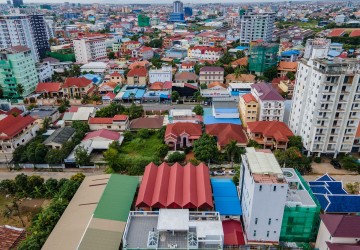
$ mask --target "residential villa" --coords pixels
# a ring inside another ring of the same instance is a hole
[[[202,126],[199,124],[192,123],[188,122],[178,122],[176,123],[167,125],[165,133],[165,139],[164,137],[165,142],[168,146],[174,150],[176,150],[179,148],[192,147],[195,140],[199,139],[202,134]]]
[[[84,77],[78,77],[80,78],[74,77],[70,77],[65,80],[65,82],[62,86],[62,90],[65,96],[66,93],[68,97],[83,97],[83,96],[91,94],[94,89],[93,82],[90,80]]]

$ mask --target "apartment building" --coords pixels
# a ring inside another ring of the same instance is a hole
[[[200,46],[193,46],[195,47],[190,47],[188,50],[188,58],[202,60],[216,61],[220,59],[220,58],[223,54],[223,49],[221,48],[216,47]]]
[[[103,59],[107,57],[106,50],[105,37],[100,35],[95,35],[93,36],[86,36],[79,38],[73,40],[74,49],[76,60],[77,63],[81,63],[85,64],[90,62],[91,61],[97,61]]]
[[[258,113],[259,105],[257,101],[254,96],[250,93],[248,93],[239,97],[239,112],[243,127],[247,127],[247,123],[257,121],[258,117]]]
[[[289,122],[290,129],[297,135],[301,136],[305,147],[309,155],[314,154],[320,155],[321,153],[332,154],[336,157],[339,152],[347,153],[350,152],[355,139],[357,129],[360,117],[360,85],[359,81],[360,65],[358,59],[347,58],[345,59],[339,58],[329,61],[326,56],[329,48],[330,40],[318,39],[316,40],[308,40],[303,58],[299,63],[299,69],[297,73],[292,105]]]
[[[34,60],[32,55],[32,51],[28,48],[24,46],[15,46],[6,49],[0,52],[0,85],[2,89],[4,97],[10,98],[15,97],[26,96],[35,91],[36,87],[38,83],[38,76],[37,71]],[[20,87],[18,86],[22,86],[23,91],[19,93]]]
[[[284,116],[285,104],[285,99],[273,88],[271,84],[261,83],[256,84],[251,84],[251,93],[259,104],[259,108],[258,119],[260,121],[283,121]]]
[[[240,174],[241,178],[239,184],[240,197],[243,214],[243,224],[248,244],[265,243],[270,243],[277,244],[279,241],[288,187],[288,185],[284,177],[280,166],[275,157],[270,150],[261,152],[257,151],[253,148],[246,148],[246,152],[242,157],[242,161],[240,169]],[[271,200],[271,206],[268,205]]]
[[[48,28],[48,25],[45,20],[44,15],[40,14],[31,14],[27,16],[29,17],[33,35],[34,37],[34,41],[36,45],[37,52],[40,58],[45,58],[46,56],[46,52],[50,50],[50,46],[49,42],[50,36]]]
[[[5,49],[10,47],[19,46],[19,45],[28,47],[31,50],[33,58],[36,62],[39,60],[39,55],[34,33],[33,34],[32,23],[28,15],[22,14],[17,15],[13,14],[11,15],[7,15],[1,16],[0,21],[0,27],[1,25],[0,34],[0,49]]]
[[[245,14],[241,15],[240,20],[240,43],[245,45],[253,41],[260,39],[264,41],[270,42],[272,40],[272,36],[274,31],[275,13],[271,12],[257,13],[252,12],[252,9],[249,9]]]
[[[165,82],[172,81],[172,66],[170,65],[163,65],[161,69],[153,69],[149,70],[149,83],[151,84],[155,82]]]
[[[274,67],[276,67],[278,62],[278,57],[279,45],[274,43],[260,42],[253,42],[250,47],[248,63],[249,63],[249,69],[250,73],[255,74],[261,75],[268,69]]]
[[[207,85],[214,82],[218,82],[223,83],[224,79],[224,70],[222,67],[214,66],[205,66],[200,69],[199,80],[200,84],[206,83]]]

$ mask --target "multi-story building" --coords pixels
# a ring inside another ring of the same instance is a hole
[[[183,4],[181,1],[174,1],[173,4],[173,11],[169,16],[169,21],[172,22],[184,22],[185,20],[185,18]]]
[[[49,39],[53,36],[50,36],[48,26],[45,20],[44,15],[40,14],[30,14],[29,17],[32,30],[38,54],[40,58],[45,58],[46,56],[46,52],[50,50],[50,48]]]
[[[174,1],[173,4],[173,13],[183,13],[184,9],[183,7],[183,3],[180,1]]]
[[[268,42],[272,41],[272,37],[273,35],[275,18],[276,14],[272,12],[255,13],[250,10],[248,12],[241,16],[240,25],[241,25],[240,34],[240,43],[247,45],[251,42],[260,39]]]
[[[0,30],[0,49],[4,49],[15,46],[21,45],[30,48],[33,57],[35,61],[39,61],[39,56],[36,42],[32,27],[31,21],[28,15],[20,14],[16,15],[5,15],[0,18],[0,24],[2,28]]]
[[[244,127],[247,127],[247,123],[250,122],[257,121],[258,117],[258,113],[259,105],[257,101],[254,96],[250,93],[248,93],[241,96],[240,95],[239,102],[239,111],[241,120]]]
[[[259,104],[259,110],[258,121],[283,121],[284,116],[285,104],[285,99],[269,84],[263,83],[251,84],[251,93]]]
[[[65,94],[69,97],[83,97],[83,96],[91,94],[94,88],[93,83],[92,81],[84,77],[80,77],[78,78],[74,77],[71,77],[67,78],[62,86],[62,90],[64,94],[65,96]]]
[[[188,50],[188,57],[192,59],[204,60],[215,61],[219,60],[220,58],[223,54],[223,50],[222,48],[203,46],[193,46],[195,47],[190,47]]]
[[[137,41],[127,41],[129,42],[125,42],[121,44],[121,53],[122,55],[127,54],[131,54],[133,50],[137,49],[137,48],[141,47],[141,43]]]
[[[43,62],[41,63],[37,63],[36,65],[37,75],[38,73],[39,82],[47,82],[51,81],[52,77],[54,73],[52,66],[51,68],[50,62]]]
[[[38,77],[37,72],[31,50],[29,48],[22,46],[15,46],[6,49],[0,52],[0,84],[2,88],[3,94],[6,97],[15,97],[26,96],[34,91],[38,83]]]
[[[127,75],[127,84],[130,85],[146,85],[148,81],[148,72],[146,68],[144,67],[137,67],[130,70]]]
[[[138,16],[138,26],[141,27],[146,27],[150,26],[150,17],[149,17],[145,15],[141,14],[139,15]]]
[[[141,59],[145,60],[149,60],[150,59],[154,56],[154,52],[152,48],[151,47],[143,46],[138,48],[137,48],[132,51],[132,57]]]
[[[289,122],[289,126],[294,133],[302,137],[304,146],[309,155],[314,153],[318,155],[322,153],[332,154],[336,157],[339,152],[347,153],[350,152],[354,141],[359,121],[360,103],[360,85],[359,81],[360,71],[360,64],[358,60],[349,58],[345,59],[340,58],[329,61],[326,57],[330,40],[319,39],[321,40],[308,40],[303,58],[299,63],[298,72],[297,72],[292,105]]]
[[[239,183],[240,197],[243,214],[243,224],[247,239],[248,244],[264,242],[277,244],[279,241],[285,204],[288,190],[288,185],[284,177],[280,166],[275,157],[270,150],[267,152],[261,152],[257,151],[253,148],[246,148],[246,154],[242,155],[242,162],[240,170],[240,174],[241,178]],[[270,201],[271,206],[268,205]]]
[[[172,81],[172,66],[170,65],[163,65],[161,69],[153,69],[149,70],[149,83],[151,84],[155,82],[163,82]]]
[[[22,6],[23,4],[24,6],[23,1],[24,0],[13,0],[13,6],[14,8],[18,8]]]
[[[39,127],[32,116],[27,116],[24,117],[20,115],[16,116],[16,117],[12,115],[8,115],[0,121],[0,162],[11,162],[15,149],[19,147],[20,145],[24,145],[34,138],[36,137]]]
[[[204,83],[208,85],[209,84],[214,82],[218,82],[223,83],[224,79],[224,70],[222,67],[214,66],[205,66],[200,69],[199,80],[200,84]]]
[[[76,60],[76,62],[85,64],[90,62],[91,61],[97,61],[103,59],[107,57],[106,50],[105,37],[100,35],[96,35],[92,36],[86,36],[79,38],[73,40],[74,49]]]
[[[277,44],[261,42],[257,43],[256,41],[256,43],[252,43],[250,47],[248,63],[249,65],[249,71],[252,73],[263,75],[264,71],[270,68],[275,67],[277,66],[278,58],[279,45]]]

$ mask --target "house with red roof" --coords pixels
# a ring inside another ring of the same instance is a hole
[[[95,117],[90,117],[88,122],[90,130],[93,131],[102,130],[100,129],[105,129],[113,131],[125,131],[129,129],[130,124],[129,117],[126,115],[115,115],[115,116],[111,118]]]
[[[127,41],[129,42],[125,42],[121,44],[121,48],[120,48],[122,55],[131,54],[132,50],[133,50],[137,48],[141,47],[142,44],[140,42],[136,41]]]
[[[276,149],[286,149],[290,137],[295,135],[292,132],[284,122],[276,121],[256,121],[254,122],[247,122],[247,133],[250,140],[254,140],[265,148]]]
[[[152,58],[154,56],[154,52],[152,48],[151,47],[143,46],[142,47],[136,48],[133,50],[132,51],[132,57],[135,58],[148,60]]]
[[[182,167],[178,162],[170,166],[166,163],[163,163],[159,166],[151,163],[145,167],[145,171],[141,182],[137,198],[135,205],[137,209],[146,210],[150,210],[162,208],[175,209],[212,210],[214,206],[213,204],[212,193],[208,168],[203,162],[197,166],[195,166],[190,163]]]
[[[174,150],[176,150],[179,148],[192,147],[195,140],[199,139],[202,134],[202,126],[199,124],[192,123],[188,122],[178,122],[176,123],[167,125],[166,128],[164,140],[167,145]]]
[[[68,78],[67,78],[62,86],[62,90],[65,95],[66,93],[68,97],[82,97],[85,95],[91,95],[93,90],[94,90],[94,86],[92,81],[84,77],[70,77]]]
[[[12,155],[16,148],[27,143],[31,140],[36,137],[39,127],[34,118],[30,116],[22,116],[20,115],[14,116],[11,114],[0,120],[0,162],[6,162],[11,161]]]
[[[239,108],[240,118],[242,122],[243,127],[247,128],[247,123],[249,122],[253,122],[258,120],[259,106],[259,104],[256,99],[251,93],[248,93],[241,96],[240,95],[239,102]]]
[[[61,87],[61,83],[59,82],[39,82],[36,88],[35,92],[38,94],[44,94],[42,95],[46,98],[48,97],[52,98],[55,97],[62,96]]]
[[[245,240],[244,233],[241,222],[237,220],[231,219],[227,220],[223,220],[222,222],[224,234],[224,246],[227,248],[235,248],[239,249],[240,246],[244,246],[245,244]]]
[[[224,53],[223,49],[218,47],[200,46],[193,46],[195,47],[190,47],[188,50],[188,57],[192,59],[204,60],[211,61],[216,61],[220,59],[220,58]]]
[[[127,84],[130,85],[146,85],[148,81],[148,70],[144,67],[136,67],[132,69],[127,73]]]
[[[299,62],[292,62],[280,61],[279,65],[278,66],[278,75],[279,77],[283,77],[287,75],[287,73],[291,72],[295,74],[296,74],[298,63]]]
[[[124,76],[118,72],[116,71],[114,72],[109,75],[110,79],[109,80],[116,83],[121,85],[122,84],[124,80]]]
[[[207,134],[214,136],[216,138],[218,149],[222,151],[231,141],[237,141],[236,146],[245,148],[248,142],[248,139],[241,125],[226,123],[218,123],[216,124],[210,124],[206,125],[205,129]]]
[[[325,214],[320,215],[321,221],[316,241],[315,248],[321,250],[356,250],[360,249],[359,241],[360,237],[360,216],[352,215],[345,215]]]

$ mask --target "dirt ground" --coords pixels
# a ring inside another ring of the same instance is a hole
[[[39,212],[42,207],[46,207],[50,202],[50,200],[42,199],[23,199],[17,202],[19,208],[21,216],[26,228],[31,225],[31,220],[35,214]],[[9,217],[5,216],[4,215],[7,210],[6,205],[11,206],[12,202],[12,197],[5,197],[0,194],[0,225],[8,225],[16,227],[23,228],[24,227],[16,211]]]

